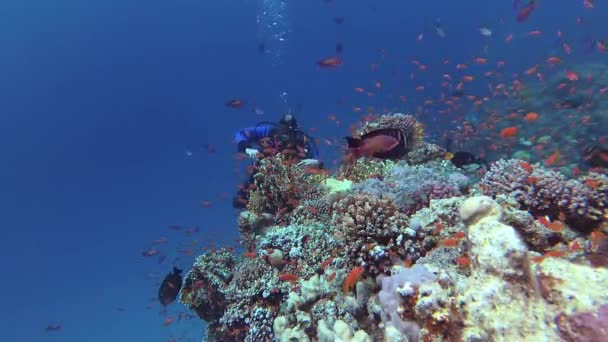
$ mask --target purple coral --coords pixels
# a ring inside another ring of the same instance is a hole
[[[608,305],[604,304],[599,309],[597,315],[593,313],[589,312],[578,313],[573,315],[568,316],[564,314],[559,315],[556,319],[557,326],[563,338],[568,341],[592,342],[599,341],[608,341]]]
[[[485,194],[493,196],[503,193],[509,194],[515,198],[523,208],[535,215],[549,215],[557,218],[560,212],[564,213],[567,222],[573,227],[582,228],[591,223],[595,223],[601,220],[604,208],[608,206],[606,194],[594,190],[578,180],[571,179],[567,180],[561,173],[543,168],[538,164],[532,165],[520,160],[513,159],[509,160],[500,160],[493,164],[482,180],[480,184]]]

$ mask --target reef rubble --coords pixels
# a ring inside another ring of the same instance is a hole
[[[444,160],[445,151],[422,140],[421,127],[409,115],[395,114],[364,125],[361,132],[396,122],[419,141],[402,160],[386,161],[363,159],[342,168],[333,175],[319,174],[284,162],[280,155],[266,159],[256,172],[253,199],[237,219],[244,254],[222,249],[209,251],[198,257],[184,280],[179,300],[207,323],[205,339],[211,341],[608,341],[608,210],[608,186],[603,186],[606,176],[586,175],[576,180],[539,165],[513,159],[495,163],[481,180]],[[594,187],[587,187],[589,177],[594,177]]]

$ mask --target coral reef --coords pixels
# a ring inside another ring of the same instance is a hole
[[[481,181],[480,186],[486,194],[493,196],[500,194],[508,194],[517,199],[523,209],[529,210],[533,214],[538,216],[547,215],[557,219],[561,212],[565,217],[565,221],[574,227],[581,229],[589,229],[591,225],[600,221],[604,213],[604,209],[608,207],[608,194],[605,189],[598,189],[588,186],[589,181],[582,182],[574,179],[567,179],[558,172],[546,169],[539,164],[533,165],[521,160],[511,159],[513,160],[500,160],[494,163]]]
[[[329,178],[310,174],[276,156],[263,160],[255,175],[248,208],[237,218],[243,255],[227,249],[209,251],[199,257],[185,277],[179,300],[208,323],[206,339],[212,341],[599,341],[607,340],[608,306],[608,251],[607,178],[603,174],[589,173],[572,180],[557,171],[519,160],[501,160],[492,165],[479,184],[443,159],[443,153],[419,138],[409,157],[398,161],[360,160]],[[422,132],[410,116],[396,114],[365,125],[360,132],[386,125],[409,129],[415,137]]]
[[[270,213],[275,215],[280,218],[297,206],[301,200],[318,197],[318,182],[312,182],[317,178],[313,175],[306,173],[306,170],[292,163],[281,154],[277,154],[276,156],[263,159],[254,175],[254,186],[250,193],[249,202],[247,206],[248,210],[254,213]]]

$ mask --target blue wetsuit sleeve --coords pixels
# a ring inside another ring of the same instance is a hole
[[[258,141],[263,138],[271,135],[272,130],[273,126],[269,124],[262,124],[252,127],[248,127],[238,131],[234,134],[234,139],[237,144],[237,152],[244,152],[246,148],[258,147]]]

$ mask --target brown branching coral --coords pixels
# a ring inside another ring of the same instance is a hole
[[[318,189],[315,183],[311,182],[313,177],[305,171],[306,170],[287,160],[280,154],[273,157],[266,158],[261,161],[257,172],[254,176],[254,189],[251,190],[250,197],[247,209],[254,213],[270,213],[280,218],[298,206],[299,202],[304,199],[318,197],[319,193]]]
[[[332,212],[333,223],[337,226],[339,232],[347,238],[358,237],[367,237],[380,238],[392,235],[399,229],[398,223],[394,218],[400,216],[398,209],[389,199],[383,199],[367,194],[351,194],[333,204]]]
[[[586,179],[584,183],[574,179],[566,179],[561,173],[551,170],[547,170],[538,164],[532,165],[521,160],[514,159],[510,160],[500,160],[493,164],[482,180],[480,186],[486,194],[494,196],[503,193],[509,194],[516,198],[522,207],[535,215],[549,215],[556,219],[562,212],[568,224],[579,229],[588,230],[590,226],[598,222],[602,219],[604,208],[608,207],[608,196],[604,193],[593,188]]]
[[[391,264],[389,246],[394,244],[393,240],[397,238],[407,226],[407,217],[399,212],[396,206],[388,199],[379,198],[368,194],[350,194],[333,204],[332,213],[332,220],[338,231],[346,243],[345,251],[349,256],[350,260],[366,264],[368,273],[377,274],[384,271]]]

